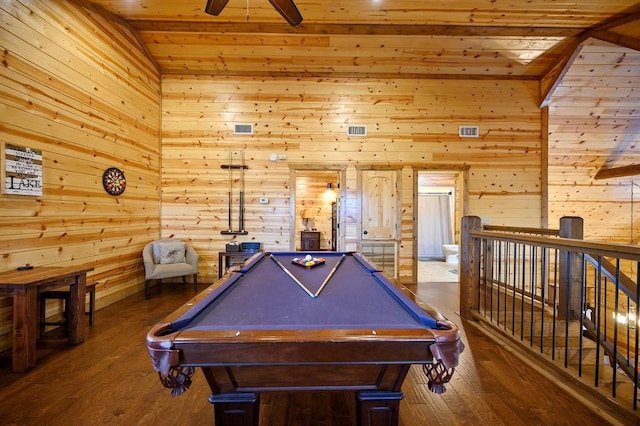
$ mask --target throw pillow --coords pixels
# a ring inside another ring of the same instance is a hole
[[[153,244],[154,263],[167,264],[182,263],[186,262],[185,253],[185,242],[174,240],[168,240],[166,241],[158,241]]]

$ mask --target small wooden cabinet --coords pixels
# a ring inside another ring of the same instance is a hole
[[[320,242],[321,240],[320,231],[301,231],[300,235],[301,245],[301,251],[315,251],[320,250]]]
[[[255,252],[250,252],[237,251],[233,252],[218,252],[218,278],[220,278],[227,272],[230,267],[243,263],[255,254]]]

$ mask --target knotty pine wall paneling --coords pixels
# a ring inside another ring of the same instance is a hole
[[[631,244],[640,243],[640,176],[630,176],[599,180],[593,179],[599,170],[636,164],[640,164],[640,134],[638,125],[640,117],[640,53],[636,50],[614,46],[606,42],[590,40],[581,48],[580,53],[564,77],[562,83],[552,96],[549,108],[549,155],[548,159],[549,211],[549,227],[556,227],[561,216],[581,216],[584,220],[584,233],[585,239]]]
[[[65,1],[20,0],[16,1],[0,1],[2,60],[0,68],[0,144],[10,143],[41,150],[43,154],[43,196],[0,195],[0,253],[2,270],[11,270],[28,263],[36,267],[73,265],[94,267],[87,279],[98,282],[97,304],[99,308],[143,289],[144,275],[141,258],[143,244],[160,236],[159,188],[160,184],[160,77],[155,65],[147,58],[134,33],[120,21],[102,13]],[[127,188],[120,197],[109,196],[102,188],[102,174],[109,166],[123,169],[127,179]],[[1,298],[0,303],[0,351],[11,347],[11,298]],[[47,311],[52,315],[60,312],[60,303],[49,303]]]
[[[289,250],[291,222],[289,168],[296,164],[339,164],[345,166],[344,222],[345,250],[357,249],[358,198],[356,165],[374,166],[401,165],[402,228],[399,255],[400,280],[412,281],[413,259],[413,168],[450,165],[454,171],[466,166],[469,170],[467,212],[489,218],[495,224],[537,227],[541,225],[540,181],[541,129],[537,81],[380,79],[346,78],[274,78],[164,75],[162,79],[162,235],[192,239],[200,251],[204,274],[217,277],[217,254],[232,237],[219,234],[227,225],[227,175],[220,167],[229,148],[244,150],[248,168],[245,180],[245,223],[248,234],[235,239],[261,241],[266,250]],[[480,125],[480,138],[459,138],[459,125]],[[254,123],[253,135],[233,135],[234,123]],[[347,125],[367,125],[366,137],[348,137]],[[286,154],[286,161],[269,161],[269,153]],[[269,204],[259,204],[260,197],[269,198]]]

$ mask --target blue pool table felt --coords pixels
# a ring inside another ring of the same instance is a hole
[[[240,270],[228,276],[223,284],[174,322],[172,329],[206,330],[251,329],[275,330],[320,328],[325,329],[351,329],[438,328],[437,321],[428,315],[400,291],[374,266],[362,260],[357,256],[348,253],[317,298],[311,298],[266,254],[257,256]],[[322,254],[325,264],[312,268],[302,268],[291,264],[292,259],[301,254],[293,252],[270,252],[301,282],[314,293],[344,253],[330,252]]]

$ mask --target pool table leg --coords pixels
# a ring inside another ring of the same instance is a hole
[[[391,391],[362,391],[357,393],[357,408],[356,412],[357,416],[357,424],[363,426],[397,426],[399,421],[399,408],[400,400],[403,399],[403,393]]]
[[[259,407],[260,403],[259,394],[253,393],[231,393],[229,394],[214,394],[210,395],[209,400],[214,406],[215,426],[258,426],[259,416]]]

